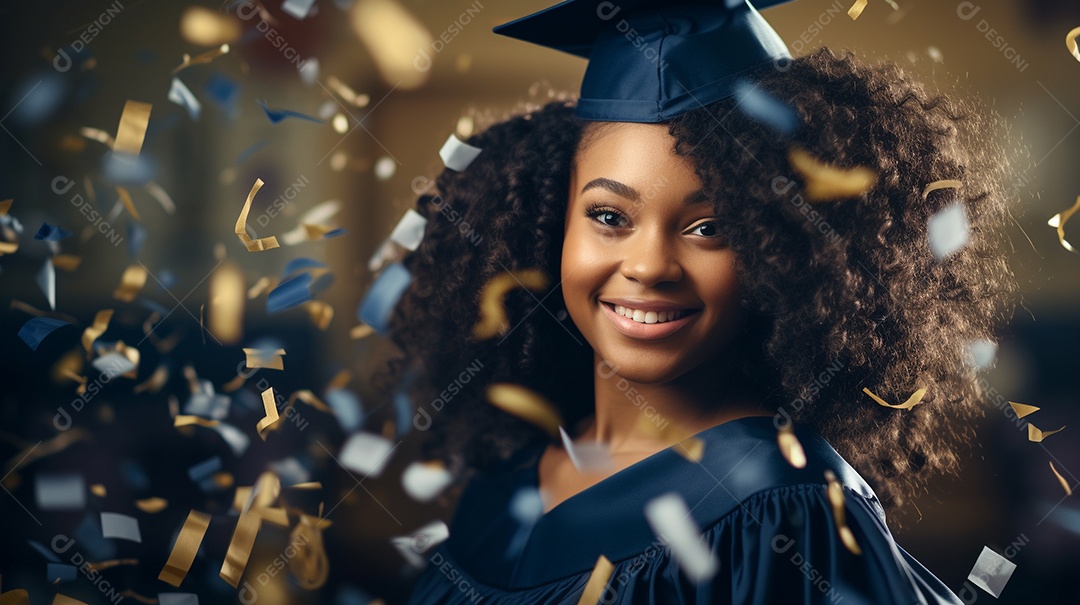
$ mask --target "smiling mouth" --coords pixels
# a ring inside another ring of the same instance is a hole
[[[656,324],[665,323],[678,320],[700,311],[700,309],[687,309],[672,311],[645,311],[602,301],[600,302],[606,306],[617,314],[640,324]]]

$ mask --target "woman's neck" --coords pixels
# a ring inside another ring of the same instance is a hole
[[[772,412],[764,408],[761,399],[750,390],[742,379],[726,379],[716,374],[711,364],[703,364],[670,382],[646,384],[633,382],[622,377],[604,360],[597,358],[594,364],[594,415],[584,421],[575,440],[608,443],[612,454],[637,451],[655,452],[699,432],[727,421],[747,416],[771,416]]]

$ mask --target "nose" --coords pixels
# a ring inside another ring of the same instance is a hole
[[[650,232],[642,231],[635,237],[629,238],[624,242],[625,254],[620,269],[621,274],[628,279],[639,282],[648,288],[664,282],[677,282],[683,278],[683,269],[673,249],[673,243],[657,228]]]

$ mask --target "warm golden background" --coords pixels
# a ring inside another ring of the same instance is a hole
[[[285,13],[280,0],[265,1],[263,17],[238,18],[235,4],[137,0],[6,2],[0,9],[0,127],[0,199],[15,199],[10,212],[24,227],[18,252],[0,257],[0,455],[7,464],[0,501],[0,590],[27,588],[34,604],[50,602],[55,591],[92,603],[107,602],[96,584],[82,575],[55,588],[46,582],[46,559],[26,543],[72,534],[88,512],[121,512],[139,518],[143,543],[117,542],[114,557],[140,560],[101,572],[115,588],[151,596],[174,589],[157,580],[177,531],[192,507],[214,515],[200,554],[181,588],[208,602],[234,602],[236,593],[217,577],[233,528],[231,487],[205,492],[187,477],[187,468],[217,454],[234,485],[251,485],[268,463],[295,456],[325,488],[304,510],[324,501],[334,525],[324,531],[331,573],[323,588],[305,592],[284,570],[260,589],[259,602],[364,603],[369,596],[404,603],[412,576],[390,541],[451,512],[454,491],[430,504],[415,503],[401,490],[400,473],[415,458],[417,434],[396,434],[401,441],[382,475],[359,482],[333,463],[346,434],[332,417],[298,403],[304,427],[290,424],[262,443],[253,427],[262,414],[254,382],[232,394],[233,422],[253,440],[241,458],[205,429],[177,432],[168,413],[170,394],[183,404],[190,395],[185,365],[221,391],[244,358],[240,348],[272,336],[287,350],[284,372],[260,371],[281,392],[322,391],[342,369],[353,372],[347,387],[364,398],[365,429],[395,435],[393,403],[372,400],[366,378],[388,348],[379,336],[351,339],[358,304],[373,279],[366,263],[414,198],[410,183],[441,170],[438,150],[451,131],[468,134],[472,117],[546,99],[550,89],[576,92],[585,61],[491,34],[492,26],[546,6],[545,0],[319,0],[303,21]],[[871,1],[857,22],[845,15],[849,1],[801,0],[764,12],[796,56],[822,45],[904,65],[939,90],[976,98],[1010,125],[1007,144],[1016,165],[1010,187],[1019,207],[1007,238],[1024,296],[986,379],[997,391],[959,480],[939,481],[917,502],[896,535],[899,543],[958,593],[983,545],[1011,555],[1017,568],[999,603],[1080,602],[1074,579],[1080,557],[1080,507],[1051,473],[1051,460],[1072,488],[1080,482],[1076,388],[1080,257],[1063,249],[1046,220],[1073,204],[1080,192],[1075,159],[1080,151],[1080,62],[1066,50],[1065,35],[1080,24],[1080,5],[1070,0]],[[268,316],[264,294],[246,304],[243,338],[223,345],[199,329],[200,306],[210,307],[209,276],[224,258],[243,272],[246,288],[264,276],[279,278],[288,259],[309,257],[329,265],[335,282],[316,296],[336,312],[325,330],[301,307]],[[180,339],[166,355],[152,338],[138,344],[141,360],[137,381],[117,378],[72,417],[89,435],[53,455],[22,457],[57,435],[52,416],[75,398],[75,382],[51,379],[51,367],[74,348],[99,309],[117,310],[103,341],[139,342],[155,304],[165,308],[155,335]],[[145,245],[132,257],[126,210],[111,222],[125,240],[116,246],[92,230],[70,199],[93,187],[97,212],[108,213],[118,196],[102,174],[103,144],[79,135],[84,126],[114,134],[126,100],[153,104],[143,152],[157,184],[176,202],[169,215],[144,186],[129,186],[146,235]],[[34,353],[15,334],[32,315],[15,300],[47,312],[49,304],[34,280],[50,249],[32,236],[44,220],[74,232],[59,248],[83,259],[74,271],[56,270],[56,312],[79,327],[56,332]],[[267,182],[254,201],[249,223],[261,238],[295,228],[301,215],[321,202],[339,199],[342,211],[326,224],[349,229],[340,237],[248,254],[232,232],[236,217],[256,177]],[[105,497],[89,494],[83,512],[40,511],[34,502],[37,473],[81,472],[87,485],[105,485]],[[178,74],[203,107],[197,120],[167,98],[173,67],[221,42],[192,36],[212,34],[222,26],[231,52]],[[252,583],[286,547],[288,531],[264,524],[245,578]],[[1000,409],[1008,399],[1039,406],[1038,427],[1066,430],[1037,445]],[[139,262],[151,273],[137,300],[127,304],[112,297],[125,267]],[[326,118],[323,124],[293,118],[272,125],[256,101]],[[170,380],[158,393],[132,395],[132,386],[147,379],[162,365]],[[170,506],[156,514],[140,513],[131,502],[150,496],[166,497]],[[319,60],[315,81],[305,85],[290,57]],[[233,108],[214,101],[208,82],[234,84]],[[367,100],[351,104],[331,92],[334,77]],[[61,196],[50,185],[59,176],[76,184]],[[142,466],[147,482],[133,481],[127,460]],[[433,60],[427,72],[415,69],[420,48]],[[70,69],[56,69],[58,50],[72,57]],[[82,34],[90,39],[82,55],[70,54]],[[278,44],[257,27],[272,22]],[[272,217],[266,211],[280,198],[283,208]]]

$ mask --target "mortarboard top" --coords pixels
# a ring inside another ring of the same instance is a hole
[[[590,0],[569,0],[494,28],[495,33],[542,45],[589,59],[576,111],[579,117],[588,120],[661,123],[685,112],[735,94],[732,88],[740,74],[756,66],[791,57],[784,42],[757,11],[788,0],[745,0],[684,1],[624,0],[617,2]]]

